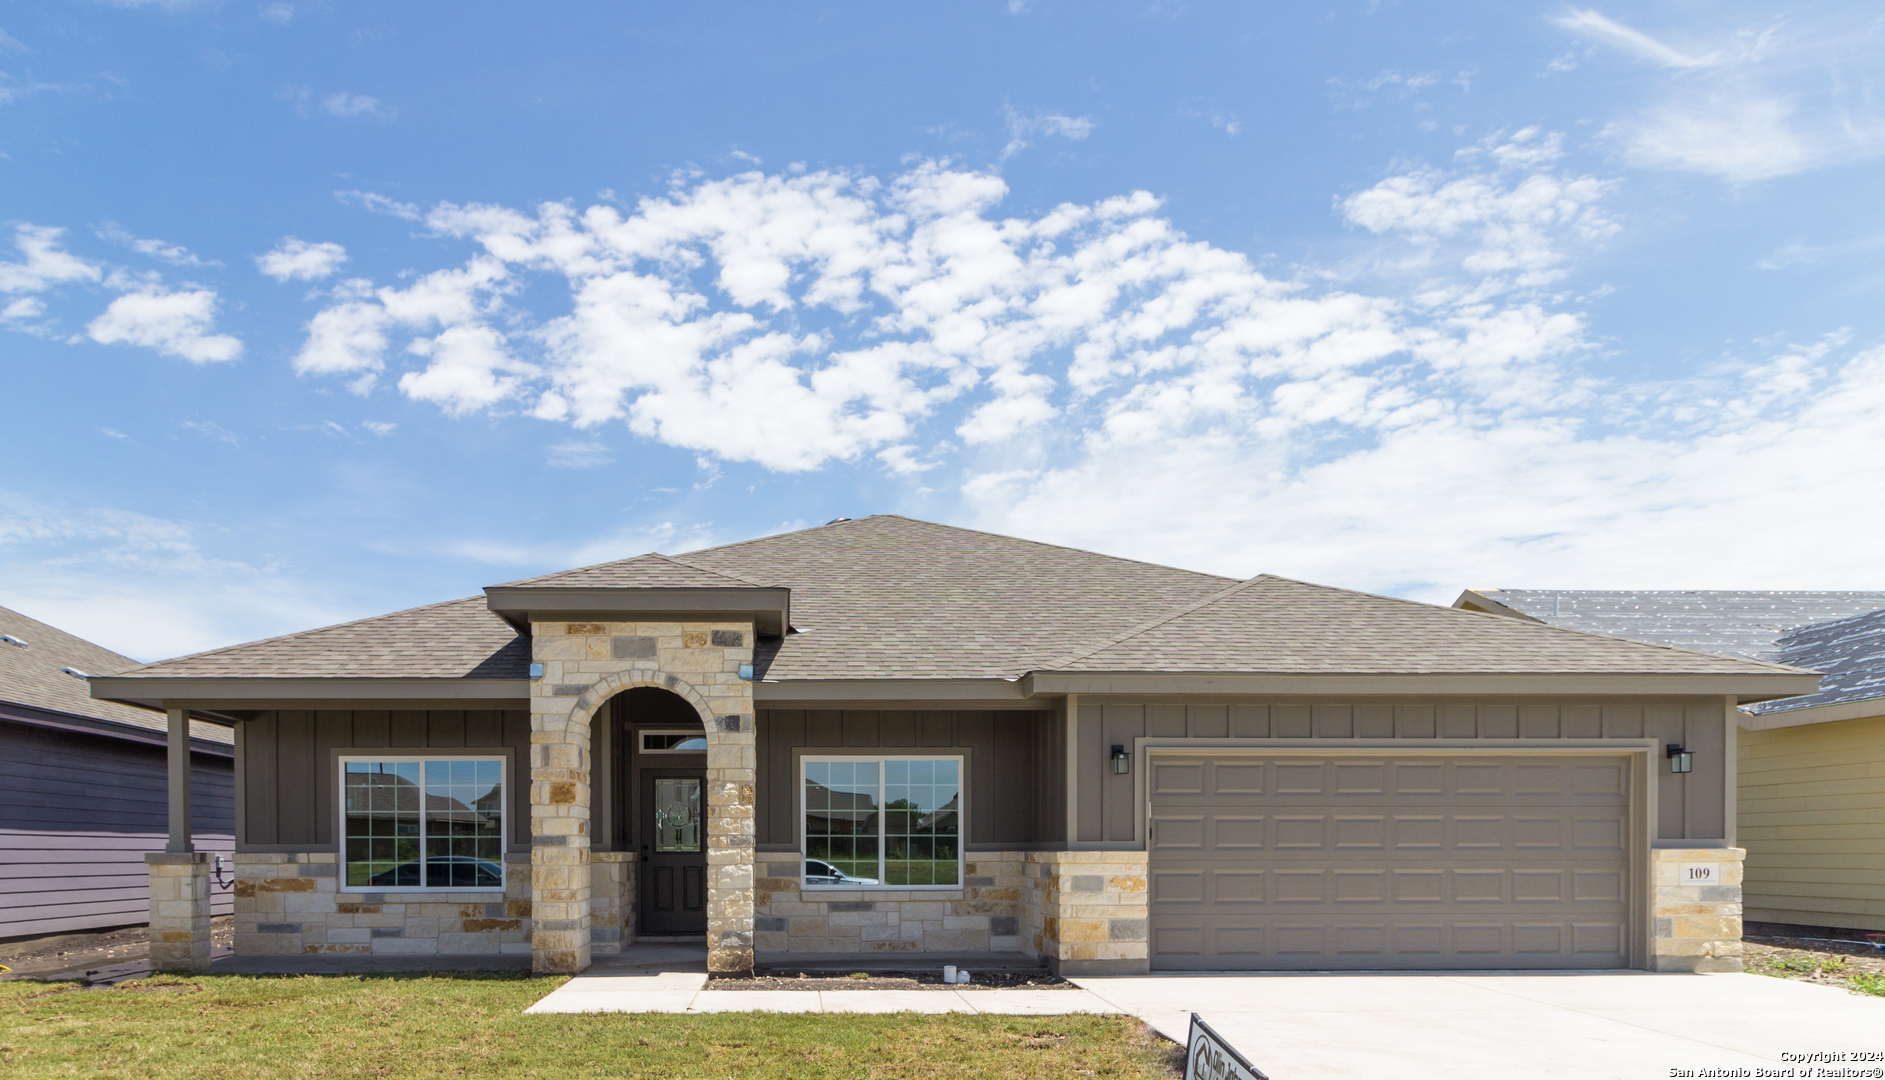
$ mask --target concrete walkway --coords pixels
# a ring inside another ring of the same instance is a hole
[[[637,944],[619,955],[597,958],[594,965],[524,1011],[528,1014],[617,1012],[647,1013],[773,1012],[780,1013],[887,1013],[896,1012],[1025,1015],[1055,1015],[1071,1013],[1114,1013],[1121,1010],[1084,990],[864,990],[818,991],[709,990],[701,947]]]
[[[1527,1080],[1670,1077],[1673,1069],[1735,1068],[1780,1067],[1783,1052],[1885,1050],[1885,999],[1862,997],[1837,988],[1751,975],[1656,975],[1638,972],[1351,974],[1271,974],[1077,978],[1073,981],[1106,1002],[1143,1019],[1167,1036],[1183,1043],[1193,1010],[1274,1080],[1369,1077]]]

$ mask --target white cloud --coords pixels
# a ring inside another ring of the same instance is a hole
[[[197,525],[113,508],[53,506],[0,490],[0,580],[8,581],[7,605],[69,632],[145,662],[371,614],[372,607],[342,608],[336,602],[331,583],[318,585],[294,581],[278,568],[216,558],[201,550]]]
[[[354,95],[343,92],[336,92],[322,99],[320,105],[323,110],[333,116],[343,118],[366,116],[381,119],[392,119],[396,111],[372,96]]]
[[[64,250],[60,240],[65,229],[24,224],[15,227],[15,247],[26,257],[21,262],[0,262],[0,293],[12,294],[41,292],[54,285],[75,281],[100,281],[102,268]]]
[[[1676,69],[1704,68],[1717,66],[1724,62],[1722,51],[1716,50],[1700,55],[1686,53],[1631,27],[1616,21],[1595,10],[1575,8],[1563,15],[1551,17],[1551,21],[1565,29],[1618,47],[1640,58],[1664,67]]]
[[[6,33],[4,30],[0,30],[0,49],[22,53],[27,53],[32,51],[29,47],[19,40]]]
[[[414,221],[422,220],[423,215],[416,205],[400,202],[376,193],[357,190],[347,190],[334,192],[337,200],[348,205],[357,205],[371,212]]]
[[[1029,146],[1031,139],[1037,136],[1057,137],[1077,141],[1086,139],[1096,127],[1095,122],[1089,118],[1039,112],[1023,114],[1010,107],[1004,108],[1010,138],[1001,155],[1003,161]]]
[[[293,20],[295,12],[292,4],[284,2],[275,2],[263,6],[259,12],[260,17],[279,26],[288,26]]]
[[[840,173],[748,174],[678,187],[633,209],[545,204],[532,217],[503,207],[440,205],[425,218],[436,233],[473,239],[485,250],[461,267],[418,275],[404,290],[348,282],[313,320],[296,368],[306,374],[377,374],[397,340],[424,365],[399,377],[400,390],[459,415],[509,401],[539,417],[587,429],[608,421],[674,446],[794,472],[875,454],[895,471],[934,461],[918,433],[940,409],[955,412],[951,432],[972,447],[998,448],[1020,439],[1067,439],[1070,423],[1096,422],[1114,433],[1176,431],[1202,419],[1241,415],[1275,433],[1335,422],[1402,423],[1426,406],[1408,401],[1416,371],[1445,372],[1494,402],[1565,389],[1549,362],[1583,349],[1581,317],[1544,308],[1529,292],[1563,275],[1566,247],[1598,242],[1616,228],[1597,208],[1606,182],[1554,172],[1558,138],[1530,129],[1474,148],[1457,172],[1423,169],[1392,177],[1342,203],[1351,222],[1395,239],[1404,267],[1436,279],[1414,304],[1266,278],[1241,255],[1188,240],[1157,214],[1158,201],[1146,193],[1051,209],[1034,220],[996,215],[1006,187],[997,176],[925,163],[888,182]],[[534,315],[507,306],[530,275],[561,276],[570,293],[567,313]]]
[[[552,467],[568,469],[588,469],[607,464],[613,459],[607,447],[600,442],[571,440],[553,445],[547,448],[546,459]]]
[[[376,435],[384,437],[391,434],[397,427],[397,423],[374,421],[365,421],[362,426]]]
[[[218,294],[205,288],[168,291],[159,286],[146,286],[118,297],[86,329],[87,336],[101,344],[132,344],[198,363],[234,360],[242,354],[242,343],[234,336],[212,333]]]
[[[262,273],[281,282],[292,280],[321,280],[337,272],[348,259],[344,246],[331,242],[311,243],[291,236],[284,238],[273,250],[254,258]]]
[[[0,312],[0,318],[10,321],[37,318],[44,314],[46,309],[44,302],[36,297],[29,296],[11,300]]]
[[[1714,18],[1688,35],[1712,46],[1680,48],[1593,10],[1575,9],[1550,20],[1568,31],[1656,67],[1660,72],[1644,102],[1605,127],[1605,134],[1632,164],[1648,168],[1694,171],[1738,183],[1761,181],[1885,153],[1885,108],[1867,78],[1848,78],[1842,73],[1875,70],[1885,61],[1885,43],[1868,12],[1793,24],[1777,22],[1765,27],[1724,27]],[[1570,70],[1575,64],[1554,62],[1551,70]]]
[[[100,238],[119,244],[141,254],[178,266],[199,267],[209,265],[218,266],[222,264],[211,260],[206,262],[180,245],[172,245],[160,240],[138,238],[116,223],[107,222],[96,231]]]

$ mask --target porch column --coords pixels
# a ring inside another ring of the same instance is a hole
[[[715,706],[740,710],[716,715],[708,727],[707,808],[708,880],[708,966],[711,973],[731,974],[750,973],[754,967],[756,719],[748,683],[715,688],[726,696],[714,699]]]
[[[195,852],[192,840],[189,723],[187,710],[167,709],[169,805],[167,850],[145,855],[149,870],[149,912],[150,963],[153,971],[200,972],[209,968],[211,948],[210,913],[210,855]]]
[[[194,853],[191,817],[191,770],[188,710],[167,709],[168,829],[167,853]]]

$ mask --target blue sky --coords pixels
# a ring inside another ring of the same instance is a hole
[[[1874,5],[997,3],[944,5],[383,5],[65,0],[0,8],[0,369],[7,406],[0,492],[0,602],[146,660],[472,593],[485,584],[654,549],[672,553],[847,516],[900,513],[1241,576],[1264,571],[1445,603],[1462,587],[1879,588],[1885,466],[1885,22]]]

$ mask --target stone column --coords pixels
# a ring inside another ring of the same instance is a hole
[[[1651,968],[1659,972],[1739,972],[1743,970],[1743,922],[1742,889],[1745,848],[1658,848],[1651,850],[1652,894]]]
[[[144,856],[149,867],[150,961],[152,972],[203,972],[209,969],[211,952],[210,907],[211,867],[209,853],[180,852],[151,852]]]
[[[740,677],[740,666],[752,663],[754,635],[752,623],[635,622],[533,622],[533,659],[544,666],[543,676],[532,683],[531,812],[532,816],[533,970],[545,973],[576,972],[589,966],[592,924],[590,839],[590,726],[610,697],[623,690],[644,686],[664,689],[686,699],[701,717],[707,740],[708,949],[710,971],[749,972],[752,966],[755,728],[750,683]]]
[[[748,687],[744,704],[720,699],[715,704],[742,710],[717,714],[709,725],[708,774],[708,965],[710,973],[729,974],[750,973],[754,966],[756,721]]]

